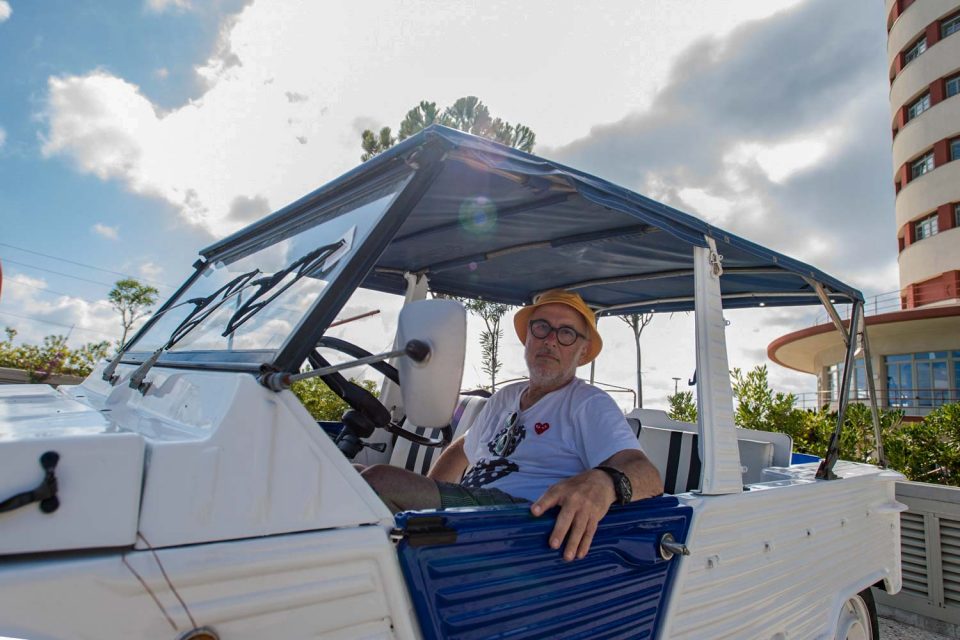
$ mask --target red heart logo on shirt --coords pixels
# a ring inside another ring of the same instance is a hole
[[[535,423],[534,429],[537,435],[540,435],[546,431],[550,428],[550,423]]]

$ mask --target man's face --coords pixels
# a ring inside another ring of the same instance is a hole
[[[562,346],[557,340],[556,332],[551,332],[546,338],[538,339],[528,331],[525,347],[525,359],[532,384],[553,389],[561,387],[573,378],[577,367],[584,363],[589,345],[589,339],[579,338],[571,346]],[[546,321],[553,327],[558,328],[564,326],[573,327],[579,334],[589,335],[587,323],[578,312],[563,304],[552,303],[536,308],[530,317],[530,321],[541,319]]]

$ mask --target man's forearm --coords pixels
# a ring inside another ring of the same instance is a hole
[[[434,481],[445,482],[459,483],[462,478],[468,464],[468,461],[464,452],[464,437],[461,436],[444,450],[432,468],[426,476]]]
[[[617,469],[627,475],[631,483],[633,495],[633,501],[659,495],[663,492],[663,484],[658,471],[643,452],[636,450],[624,450],[608,458],[603,464]]]

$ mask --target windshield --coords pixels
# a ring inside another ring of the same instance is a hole
[[[281,222],[253,240],[213,258],[194,282],[131,346],[130,353],[152,352],[163,347],[166,352],[162,361],[190,360],[267,363],[296,330],[303,318],[342,271],[407,182],[406,176],[378,189],[330,206],[318,208]]]

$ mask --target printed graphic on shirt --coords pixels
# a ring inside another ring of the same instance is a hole
[[[504,426],[487,444],[487,448],[494,458],[481,458],[465,475],[461,482],[463,486],[470,488],[479,488],[515,472],[519,471],[519,466],[508,458],[516,449],[526,436],[526,430],[524,425],[519,423],[518,414],[514,412],[508,415]]]
[[[482,458],[468,471],[461,481],[461,485],[468,488],[480,488],[495,481],[519,470],[518,465],[506,458]]]
[[[519,423],[518,414],[514,412],[508,416],[505,426],[496,434],[492,440],[488,442],[487,448],[493,455],[501,457],[509,457],[520,443],[526,437],[526,431],[524,425]]]

